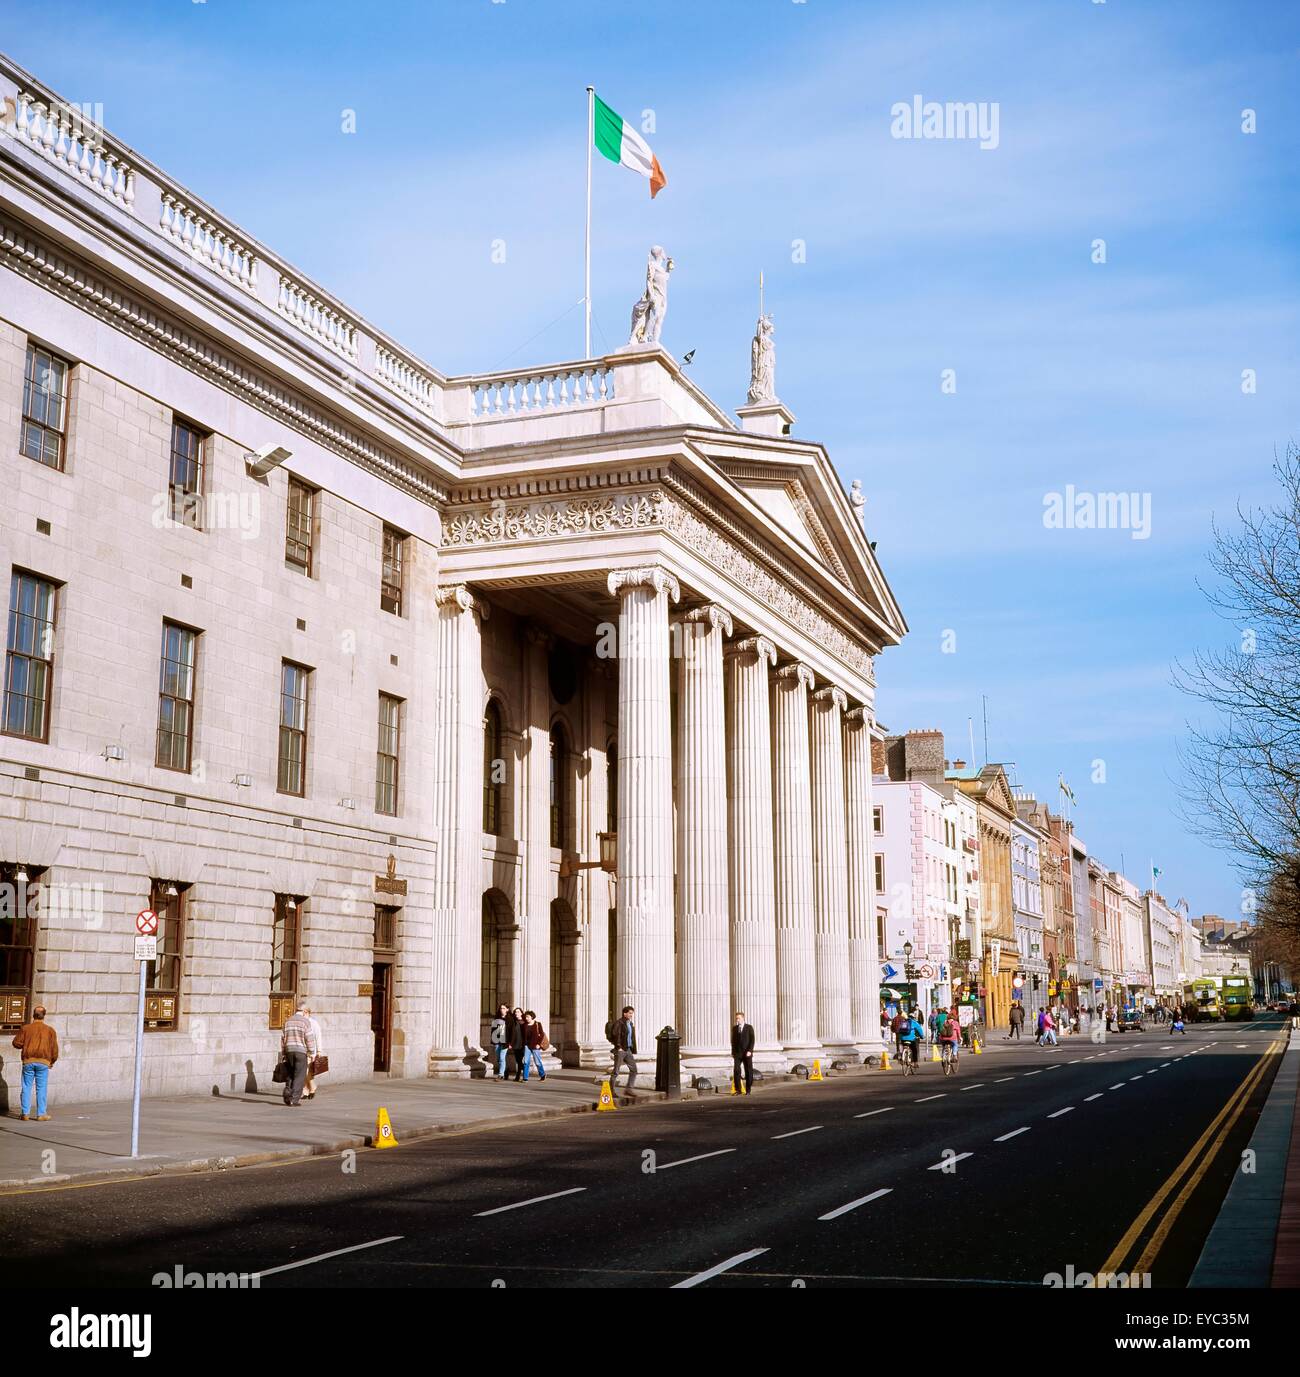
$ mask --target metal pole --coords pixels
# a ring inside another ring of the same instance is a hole
[[[588,96],[588,118],[586,164],[586,209],[584,255],[584,296],[585,314],[584,359],[591,358],[591,194],[592,152],[594,141],[594,85],[586,88]]]
[[[143,1060],[143,1041],[146,989],[146,961],[139,961],[138,1015],[137,1019],[136,1038],[135,1071],[132,1110],[131,1145],[131,1158],[138,1158],[140,1104]]]

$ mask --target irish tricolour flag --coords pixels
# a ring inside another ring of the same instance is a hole
[[[594,99],[594,142],[598,151],[610,160],[629,168],[649,179],[652,199],[666,184],[666,177],[657,159],[643,137],[596,95]]]

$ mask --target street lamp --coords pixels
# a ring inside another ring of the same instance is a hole
[[[908,940],[903,945],[902,949],[905,960],[910,960],[913,949],[913,944]]]

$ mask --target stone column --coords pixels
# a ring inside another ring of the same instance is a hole
[[[523,796],[521,848],[524,870],[524,904],[520,914],[519,962],[516,972],[516,1003],[534,1010],[545,1025],[548,1018],[550,995],[550,906],[558,891],[551,859],[550,834],[550,700],[548,656],[553,639],[543,628],[531,623],[524,627],[524,645]]]
[[[777,659],[774,643],[762,637],[751,637],[729,644],[724,654],[731,934],[731,975],[732,1011],[743,1010],[756,1032],[755,1064],[765,1071],[780,1072],[787,1066],[778,1036],[772,780],[769,671]]]
[[[851,1030],[844,759],[842,716],[848,699],[839,688],[826,687],[811,694],[810,715],[816,978],[819,1040],[828,1055],[855,1056]]]
[[[878,1053],[883,1043],[879,1023],[879,983],[881,954],[878,950],[874,884],[872,801],[872,746],[869,715],[865,707],[857,707],[844,714],[844,731],[848,918],[849,922],[848,957],[852,1035],[855,1048],[864,1055]]]
[[[802,1060],[821,1055],[817,1036],[817,993],[814,915],[808,696],[815,680],[812,670],[802,663],[792,663],[775,670],[771,685],[773,802],[777,947],[778,1033],[788,1058]]]
[[[428,1071],[432,1076],[463,1076],[484,1060],[480,1045],[479,973],[481,954],[482,853],[482,687],[481,626],[490,608],[461,584],[438,589],[437,700],[433,762],[433,825],[437,836],[432,921],[432,1042]]]
[[[611,1013],[608,1006],[608,911],[611,906],[611,876],[598,867],[581,871],[579,922],[584,935],[579,951],[578,1022],[578,1065],[605,1070],[610,1066],[610,1046],[604,1035],[604,1026]],[[586,675],[585,733],[588,745],[589,767],[585,789],[587,812],[583,859],[593,861],[600,858],[599,834],[608,830],[607,692],[613,689],[612,668],[607,661],[595,660],[589,664]]]
[[[608,576],[608,590],[620,603],[618,639],[618,725],[619,771],[618,782],[617,981],[620,1005],[635,1006],[640,1055],[644,1062],[654,1057],[656,1034],[675,1019],[674,970],[674,861],[668,616],[669,602],[681,598],[677,580],[657,566],[612,571]]]
[[[684,1070],[698,1072],[730,1067],[729,1032],[730,1025],[727,786],[723,676],[723,637],[732,633],[732,617],[721,607],[707,606],[689,610],[681,619],[679,711],[680,782],[678,793],[678,910],[680,914],[677,949],[678,1021]]]

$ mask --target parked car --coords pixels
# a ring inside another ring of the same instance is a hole
[[[1145,1032],[1143,1012],[1139,1007],[1127,1007],[1120,1012],[1117,1019],[1116,1028],[1118,1032],[1132,1031]]]

